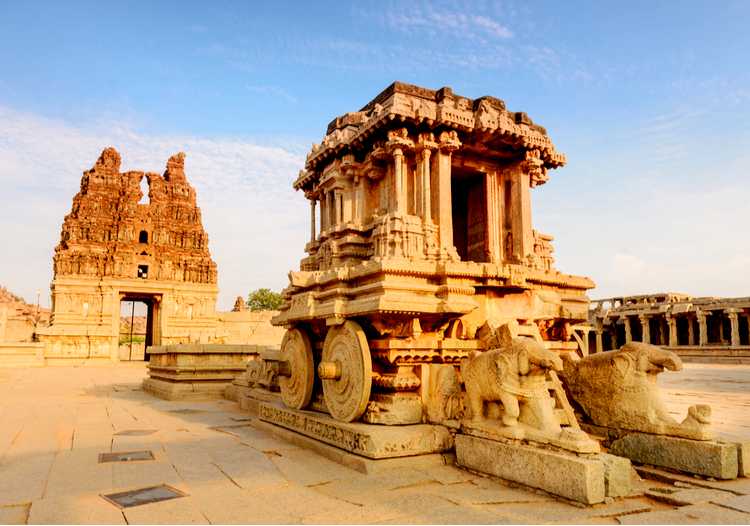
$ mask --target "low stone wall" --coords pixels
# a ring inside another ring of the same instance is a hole
[[[245,372],[247,361],[265,347],[256,345],[192,344],[182,345],[157,346],[149,347],[150,360],[148,368],[149,376],[143,383],[144,390],[164,399],[173,400],[221,398],[225,390],[237,376]]]
[[[731,347],[723,346],[681,346],[677,347],[665,347],[674,352],[686,363],[725,364],[750,364],[750,346]]]
[[[44,343],[32,342],[27,343],[13,342],[2,342],[0,345],[0,367],[22,367],[45,366],[45,359],[44,355],[45,347]]]
[[[250,344],[280,346],[285,330],[283,327],[275,327],[271,324],[271,320],[279,311],[230,311],[217,313],[218,318],[217,333],[222,338],[224,343],[231,344]]]

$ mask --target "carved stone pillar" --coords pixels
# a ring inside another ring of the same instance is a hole
[[[730,345],[734,347],[740,345],[739,322],[738,315],[740,311],[737,309],[731,308],[724,311],[727,315],[730,321],[731,327],[731,336]]]
[[[694,325],[692,317],[688,317],[688,344],[691,346],[696,346],[695,337]]]
[[[406,193],[404,190],[405,183],[404,164],[404,156],[401,148],[395,148],[392,152],[394,163],[394,185],[395,211],[397,214],[402,215],[406,213]]]
[[[310,241],[313,242],[316,238],[316,201],[314,198],[310,198],[310,214],[311,236]]]
[[[613,330],[610,334],[612,351],[613,350],[617,350],[618,346],[617,331],[615,326],[613,326]]]
[[[706,313],[700,310],[696,312],[698,322],[699,330],[699,346],[704,346],[708,344],[708,339]]]
[[[438,148],[434,157],[431,173],[431,191],[436,198],[432,200],[432,217],[436,219],[439,229],[439,244],[442,257],[457,260],[458,256],[453,243],[451,178],[451,163],[452,153],[462,146],[455,131],[441,133],[438,142]]]
[[[501,238],[501,218],[500,214],[502,207],[499,185],[499,174],[495,171],[484,173],[485,187],[486,213],[485,249],[486,253],[486,260],[492,262],[500,262],[502,259]]]
[[[329,191],[325,193],[326,223],[326,230],[331,230],[335,223],[334,218],[335,217],[334,210],[334,205],[332,196],[332,192]]]
[[[366,222],[365,211],[365,205],[366,179],[363,177],[358,177],[356,184],[355,212],[354,217],[355,221],[359,224],[363,224]]]
[[[641,339],[643,343],[651,344],[650,336],[649,315],[639,315],[639,318],[641,325],[642,338]]]
[[[431,160],[432,149],[437,148],[437,143],[434,142],[432,134],[427,133],[420,134],[418,142],[418,156],[417,175],[419,179],[419,185],[421,189],[418,211],[422,216],[425,222],[429,223],[432,222],[431,180]]]
[[[667,321],[669,329],[669,346],[672,347],[678,346],[677,323],[677,318],[674,316],[668,316]]]
[[[603,352],[603,330],[601,329],[597,329],[595,330],[596,336],[596,352],[598,353]]]
[[[629,317],[625,316],[623,319],[625,331],[625,343],[630,343],[632,340],[632,334],[630,321]]]
[[[335,223],[337,225],[343,224],[345,220],[344,213],[344,207],[343,190],[335,190],[335,208],[336,212]]]

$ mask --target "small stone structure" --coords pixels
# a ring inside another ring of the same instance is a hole
[[[52,313],[50,326],[38,331],[39,339],[47,345],[45,356],[48,363],[100,360],[117,360],[121,300],[137,300],[145,302],[148,308],[147,346],[172,343],[209,342],[215,335],[217,319],[215,310],[217,271],[208,249],[208,236],[203,228],[195,191],[185,178],[183,153],[170,157],[163,175],[133,171],[120,173],[120,156],[114,148],[105,148],[93,168],[83,173],[80,190],[74,198],[71,212],[65,218],[59,243],[55,250],[52,290]],[[141,182],[148,181],[148,196],[141,191]]]
[[[255,345],[187,344],[180,345],[158,346],[149,348],[150,360],[148,367],[149,378],[143,381],[143,389],[163,399],[174,400],[202,399],[222,397],[227,389],[237,377],[245,372],[248,360],[257,355],[263,347]]]
[[[589,348],[594,352],[617,349],[622,345],[634,341],[664,346],[675,352],[686,361],[695,361],[713,363],[750,363],[750,297],[728,298],[706,297],[695,297],[678,293],[659,293],[655,294],[608,298],[592,301],[588,318],[595,331],[591,331]]]

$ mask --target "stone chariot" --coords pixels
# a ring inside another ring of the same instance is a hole
[[[448,87],[436,91],[395,82],[359,111],[333,119],[321,144],[314,144],[294,185],[310,200],[311,235],[300,271],[290,272],[285,304],[272,323],[286,327],[278,364],[280,395],[286,407],[326,412],[339,421],[390,424],[440,423],[464,417],[458,378],[460,362],[474,352],[489,349],[494,329],[511,322],[519,335],[533,338],[550,351],[586,351],[587,290],[594,285],[588,278],[562,274],[553,267],[551,237],[532,229],[530,189],[547,182],[549,170],[564,165],[565,157],[555,150],[544,128],[536,124],[524,113],[507,111],[504,101],[488,96],[474,100],[454,94]]]

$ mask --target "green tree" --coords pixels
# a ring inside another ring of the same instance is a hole
[[[248,307],[251,311],[274,310],[278,310],[284,301],[280,293],[275,292],[267,288],[262,288],[253,291],[249,294],[247,303]]]

